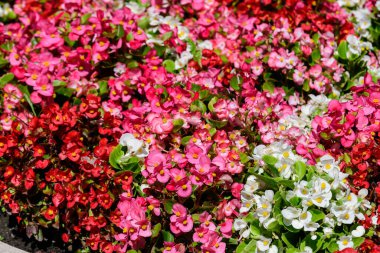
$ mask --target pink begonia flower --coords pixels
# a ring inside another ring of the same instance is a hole
[[[211,220],[212,220],[212,216],[207,212],[205,211],[200,215],[199,220],[201,224],[201,227],[204,227],[210,230],[214,231],[216,230],[216,226],[215,225]]]
[[[369,98],[370,104],[371,102],[373,106],[378,107],[380,106],[380,92],[371,92]]]
[[[32,92],[30,97],[31,101],[35,104],[38,104],[42,102],[42,99],[38,92],[34,92],[36,91]]]
[[[158,114],[150,113],[146,118],[153,133],[162,134],[169,134],[172,130],[174,126],[173,125],[172,119],[168,116]]]
[[[211,233],[211,234],[208,241],[204,244],[201,246],[202,252],[207,252],[207,251],[211,252],[220,253],[224,253],[226,249],[226,245],[223,241],[222,243],[223,237],[218,237],[220,236],[216,233]]]
[[[18,103],[23,96],[22,92],[19,89],[19,88],[11,84],[6,84],[3,89],[4,93],[5,91],[4,98],[11,103]]]
[[[182,244],[176,244],[173,242],[164,242],[164,249],[163,253],[185,253],[186,249],[186,247]]]
[[[53,95],[54,91],[54,89],[53,85],[44,83],[37,83],[35,87],[34,85],[34,90],[35,90],[40,94],[44,96],[45,96],[49,97]]]
[[[221,223],[220,226],[220,232],[222,233],[223,237],[228,238],[230,238],[232,235],[232,229],[233,223],[233,219],[226,219],[225,222]]]
[[[193,241],[195,242],[206,243],[209,239],[209,229],[208,229],[204,227],[198,227],[200,228],[196,228],[194,233],[193,236]]]
[[[198,164],[199,162],[200,157],[203,155],[205,155],[205,151],[201,148],[196,145],[188,145],[190,146],[186,147],[186,157],[190,163],[194,164]]]
[[[317,65],[312,66],[309,71],[310,76],[315,77],[313,78],[317,78],[321,75],[322,71],[322,67],[318,64],[315,64]]]
[[[46,48],[57,48],[63,46],[64,42],[63,38],[61,38],[59,34],[55,32],[50,34],[47,34],[44,32],[40,35],[41,39],[39,45],[40,46]]]
[[[12,52],[11,54],[10,52],[9,59],[9,63],[13,66],[17,66],[21,64],[22,62],[22,57],[16,52]]]
[[[210,158],[206,155],[201,155],[199,159],[199,163],[195,164],[195,167],[200,174],[205,174],[209,173],[210,169],[211,162]]]
[[[154,198],[155,197],[150,196],[145,199],[148,201],[149,204],[148,207],[149,210],[153,211],[153,212],[156,216],[160,216],[161,215],[160,202],[159,200]]]
[[[193,227],[193,221],[191,215],[187,215],[187,209],[183,206],[180,204],[176,203],[175,205],[174,203],[172,210],[173,214],[170,218],[170,227],[171,231],[175,234],[186,233],[191,231]]]

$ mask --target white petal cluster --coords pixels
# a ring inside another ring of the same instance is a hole
[[[13,11],[12,10],[9,4],[10,3],[6,3],[4,4],[0,4],[0,18],[8,16],[9,13]]]
[[[275,239],[281,238],[281,233],[291,230],[292,232],[303,231],[301,235],[309,235],[312,240],[319,238],[323,240],[334,237],[334,241],[339,250],[355,246],[353,238],[362,237],[365,233],[364,227],[356,225],[359,220],[365,220],[364,213],[371,205],[365,198],[369,192],[364,188],[355,195],[346,184],[347,175],[339,170],[339,162],[329,155],[322,156],[314,166],[306,166],[304,159],[294,153],[291,146],[282,142],[275,142],[268,146],[260,145],[255,148],[252,156],[255,161],[254,175],[248,177],[241,194],[242,205],[240,209],[241,217],[235,220],[234,229],[240,233],[240,239],[253,237],[256,242],[256,252],[278,252],[277,244],[273,244]],[[272,234],[272,238],[263,237],[269,235],[265,232],[258,237],[256,229],[255,234],[251,235],[252,227],[258,224],[263,232],[274,227],[282,226],[285,231]],[[299,177],[295,168],[300,162],[304,164],[307,170],[304,176]],[[313,252],[312,248],[304,244],[299,250],[306,253]],[[342,226],[350,228],[345,234],[336,232],[342,230]],[[273,171],[273,167],[278,170],[278,177],[270,176]],[[279,186],[268,183],[268,179],[278,182]],[[281,186],[281,180],[288,183]],[[289,186],[289,182],[293,183],[294,187]],[[280,201],[281,205],[277,205],[276,201]],[[256,223],[251,223],[253,218]],[[323,104],[328,103],[323,100]]]
[[[135,138],[133,134],[127,133],[126,133],[121,136],[119,143],[122,146],[127,147],[127,151],[124,155],[120,160],[122,161],[126,161],[130,158],[133,157],[144,158],[148,156],[149,152],[149,146],[142,141]]]

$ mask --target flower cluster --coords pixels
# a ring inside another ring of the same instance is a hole
[[[379,1],[249,0],[238,1],[230,0],[143,0],[135,1],[59,0],[55,1],[17,0],[12,4],[0,4],[0,203],[3,211],[15,216],[28,236],[43,240],[58,232],[62,240],[72,251],[81,248],[86,252],[210,252],[282,252],[286,246],[289,252],[339,251],[353,253],[358,246],[364,252],[377,252],[379,240],[375,232],[380,209],[374,207],[380,196],[378,150],[380,83],[379,25],[376,18],[379,14]]]
[[[345,183],[345,179],[348,175],[340,171],[336,161],[330,155],[323,156],[315,166],[307,166],[303,158],[293,152],[291,146],[280,142],[275,142],[268,146],[260,145],[255,148],[253,156],[256,166],[250,169],[250,174],[241,193],[242,206],[239,212],[245,216],[235,220],[234,227],[243,238],[252,238],[247,244],[241,244],[241,250],[248,248],[256,252],[281,252],[284,247],[295,249],[295,252],[316,252],[323,250],[330,252],[359,246],[363,240],[362,236],[366,233],[364,227],[355,225],[356,220],[365,220],[365,210],[372,207],[365,198],[368,193],[366,189],[359,190],[358,194],[354,194]],[[280,242],[277,238],[281,238],[283,242]]]

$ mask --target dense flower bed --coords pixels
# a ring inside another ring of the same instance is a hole
[[[292,1],[227,0],[135,1],[59,0],[53,1],[17,0],[10,4],[0,4],[0,111],[0,201],[3,212],[16,216],[20,227],[28,236],[43,241],[53,229],[70,250],[82,252],[206,252],[211,253],[234,252],[380,252],[379,239],[380,151],[378,141],[380,129],[380,22],[380,1]]]

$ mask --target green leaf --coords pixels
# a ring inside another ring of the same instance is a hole
[[[181,139],[181,144],[185,146],[186,144],[187,146],[187,144],[190,140],[192,137],[193,136],[186,136]]]
[[[321,211],[317,209],[310,209],[308,210],[312,215],[312,220],[313,222],[317,222],[324,219],[325,217],[325,216],[324,212]]]
[[[195,92],[200,91],[201,90],[201,86],[193,83],[192,84],[191,90]]]
[[[129,69],[133,69],[139,67],[139,65],[137,61],[135,60],[130,61],[127,65],[127,66]]]
[[[162,35],[162,40],[165,41],[171,38],[173,34],[173,32],[171,31],[167,32],[166,33]]]
[[[230,81],[230,85],[234,90],[239,91],[241,89],[240,86],[242,82],[243,81],[241,77],[237,76],[233,76],[231,80]]]
[[[67,36],[64,36],[64,39],[68,46],[73,47],[75,45],[76,41],[69,40],[71,39]]]
[[[174,125],[173,132],[176,132],[180,130],[184,124],[185,123],[183,119],[174,119],[173,122],[173,127]]]
[[[226,119],[225,121],[221,121],[210,119],[206,119],[206,120],[211,126],[216,128],[218,129],[222,128],[227,125],[228,121]]]
[[[19,85],[18,87],[23,94],[25,99],[31,108],[32,111],[35,116],[36,116],[36,115],[35,111],[34,106],[30,98],[30,94],[27,86]]]
[[[283,233],[281,236],[282,241],[289,247],[287,248],[295,248],[294,246],[298,244],[299,235],[296,233],[286,232],[288,233]]]
[[[205,104],[200,100],[198,100],[194,101],[190,106],[190,109],[192,112],[199,111],[203,114],[207,111],[207,108]]]
[[[274,157],[270,155],[264,155],[262,159],[266,164],[271,165],[275,165],[277,162],[278,161],[277,158]]]
[[[330,242],[327,248],[329,251],[330,252],[335,252],[339,250],[339,247],[335,240],[334,240]]]
[[[133,40],[134,38],[133,33],[131,32],[129,32],[126,37],[126,41],[129,42]]]
[[[218,100],[218,98],[217,97],[213,97],[209,102],[208,104],[208,108],[210,112],[214,112],[214,105]]]
[[[262,88],[263,88],[264,91],[269,91],[267,92],[273,93],[274,91],[275,86],[274,85],[273,83],[268,81],[269,82],[266,82],[264,83]]]
[[[158,236],[161,230],[161,223],[157,223],[153,228],[151,231],[152,231],[152,236],[150,237],[154,238]]]
[[[86,13],[88,14],[84,14],[81,18],[81,24],[83,25],[87,24],[90,17],[91,17],[92,13]]]
[[[364,242],[365,238],[363,237],[356,237],[358,238],[353,238],[352,240],[354,244],[354,248],[357,248],[358,247]]]
[[[347,41],[343,41],[339,44],[338,49],[338,56],[342,59],[347,59],[348,46]]]
[[[103,95],[108,93],[108,82],[103,80],[104,81],[99,81],[99,89],[100,95]]]
[[[120,159],[124,154],[122,150],[122,147],[119,143],[111,152],[109,158],[109,162],[113,168],[118,169],[120,169],[120,167],[119,165]]]
[[[246,163],[249,162],[250,159],[249,158],[245,153],[240,152],[239,154],[240,160],[244,165]]]
[[[312,37],[313,40],[315,44],[319,44],[318,43],[320,37],[319,33],[315,33]]]
[[[140,28],[144,30],[148,28],[149,26],[149,19],[148,17],[144,17],[140,19],[139,19],[137,23]]]
[[[164,201],[164,209],[167,213],[171,214],[172,212],[172,208],[174,204],[175,203],[171,200],[168,200]]]
[[[3,87],[14,79],[14,74],[10,73],[7,73],[0,77],[0,88],[4,88]]]
[[[54,80],[53,83],[53,87],[58,87],[65,86],[68,84],[66,82],[59,80]]]
[[[249,224],[251,225],[250,228],[251,235],[256,236],[258,236],[262,234],[262,228],[260,226],[259,220],[256,219],[256,218]]]
[[[292,198],[288,201],[292,204],[293,208],[294,206],[298,206],[299,202],[300,204],[301,198],[298,197],[294,197]]]
[[[306,164],[304,162],[300,161],[296,161],[294,164],[294,168],[295,172],[298,177],[298,180],[302,180],[306,173]]]
[[[165,242],[174,242],[174,237],[170,232],[163,230],[162,231],[163,238]]]
[[[135,173],[136,173],[140,172],[140,168],[141,169],[139,165],[139,161],[140,161],[138,157],[130,157],[127,161],[119,162],[119,164],[121,167],[123,171],[131,171]]]
[[[125,33],[124,29],[122,25],[117,25],[116,30],[116,36],[118,39],[122,38],[125,34]],[[128,38],[127,40],[129,41]],[[132,35],[133,37],[133,34]]]
[[[252,240],[247,244],[244,242],[240,243],[236,250],[236,253],[250,253],[255,252],[256,244],[256,240]]]
[[[0,56],[0,68],[1,68],[5,66],[9,63],[7,60]]]
[[[56,93],[67,97],[71,97],[75,90],[71,88],[61,87],[56,90],[55,91]]]
[[[310,80],[309,79],[305,79],[305,81],[304,81],[302,89],[307,92],[311,91],[310,90],[309,82]]]
[[[217,132],[216,128],[212,127],[214,128],[210,128],[209,131],[210,135],[213,136],[215,136],[213,135]]]
[[[175,70],[175,65],[174,61],[173,61],[169,59],[166,60],[162,63],[164,67],[166,70],[167,71],[171,73],[173,73]]]
[[[321,58],[321,54],[319,48],[317,48],[313,50],[311,56],[313,64],[314,63],[316,62]]]
[[[277,190],[278,188],[278,182],[276,182],[273,178],[266,176],[255,173],[252,174],[256,176],[256,177],[262,181],[272,189]]]

